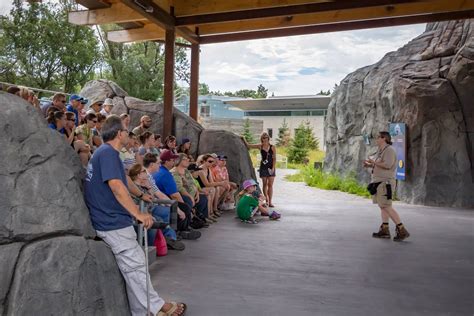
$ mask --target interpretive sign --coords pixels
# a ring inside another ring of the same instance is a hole
[[[393,146],[396,151],[397,155],[397,162],[396,179],[401,180],[406,180],[406,123],[389,123],[389,130],[392,140]]]

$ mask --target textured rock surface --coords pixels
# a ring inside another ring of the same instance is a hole
[[[127,298],[122,278],[111,252],[103,243],[90,239],[95,235],[81,191],[81,166],[78,158],[72,149],[58,133],[48,128],[44,120],[33,107],[17,96],[0,92],[0,140],[1,152],[0,180],[3,186],[0,192],[0,315],[65,315],[82,314],[93,315],[128,314]]]
[[[204,130],[201,134],[199,145],[199,154],[208,153],[214,153],[228,155],[228,161],[227,166],[231,180],[235,182],[240,186],[242,184],[243,180],[251,178],[256,179],[254,168],[253,168],[248,151],[239,136],[227,131],[208,130]]]
[[[9,298],[9,313],[13,315],[62,315],[66,314],[75,315],[128,315],[128,301],[124,296],[125,286],[113,256],[104,243],[92,241],[88,241],[82,237],[66,236],[32,243],[24,248],[18,261]],[[35,302],[32,304],[25,304],[25,302]]]
[[[328,114],[325,124],[325,138],[327,149],[325,169],[344,173],[355,172],[359,180],[368,182],[369,174],[361,167],[361,161],[377,149],[373,146],[364,145],[363,135],[375,137],[380,130],[388,130],[388,122],[406,122],[408,130],[407,181],[401,181],[398,190],[398,197],[407,202],[419,204],[472,207],[474,203],[473,167],[474,109],[474,20],[463,20],[429,24],[425,32],[395,52],[388,53],[376,64],[362,68],[348,75],[342,82],[334,94],[328,109]],[[376,144],[372,138],[371,143]]]

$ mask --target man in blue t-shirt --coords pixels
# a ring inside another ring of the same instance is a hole
[[[192,219],[192,209],[189,205],[185,203],[180,194],[173,176],[169,170],[173,168],[176,160],[179,156],[168,150],[164,150],[160,155],[161,165],[158,171],[152,175],[156,185],[160,191],[167,195],[170,198],[177,201],[179,209],[184,212],[185,216],[184,218],[178,216],[178,228],[177,226],[178,234],[184,239],[197,239],[201,236],[200,232],[193,230],[189,227]]]
[[[69,100],[70,104],[68,105],[66,109],[71,112],[75,113],[75,127],[79,126],[79,113],[81,112],[88,100],[78,95],[75,94],[71,95],[71,96]]]
[[[126,283],[130,309],[132,315],[147,315],[147,301],[146,282],[149,282],[149,276],[146,272],[146,263],[144,253],[137,241],[136,233],[133,227],[132,217],[143,223],[146,228],[150,228],[153,224],[153,217],[148,213],[141,213],[129,194],[124,168],[119,156],[119,152],[128,141],[128,131],[123,128],[121,119],[115,115],[111,115],[102,126],[102,137],[105,143],[95,151],[89,163],[85,180],[85,200],[89,210],[92,223],[98,236],[104,240],[111,248]],[[187,307],[183,304],[167,303],[158,295],[151,285],[149,290],[150,304],[150,310],[155,316],[159,311],[168,312],[174,309],[176,314],[182,315]]]

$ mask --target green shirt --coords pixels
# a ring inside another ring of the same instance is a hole
[[[194,183],[194,179],[191,174],[189,170],[185,170],[185,171],[184,175],[180,175],[175,168],[171,172],[173,176],[177,186],[179,193],[186,192],[189,194],[193,197],[195,197],[197,192],[197,188]]]
[[[259,203],[258,199],[257,199],[250,195],[244,194],[239,200],[237,206],[237,214],[239,218],[243,220],[249,220],[255,207],[257,207]]]

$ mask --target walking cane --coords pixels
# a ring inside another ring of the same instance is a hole
[[[144,246],[145,256],[146,282],[147,302],[147,316],[151,315],[150,312],[150,304],[149,283],[149,272],[148,265],[149,261],[148,256],[148,241],[147,228],[142,224],[141,224],[143,228],[144,234]],[[141,214],[146,212],[145,208],[145,204],[143,200],[140,200],[140,210]]]

